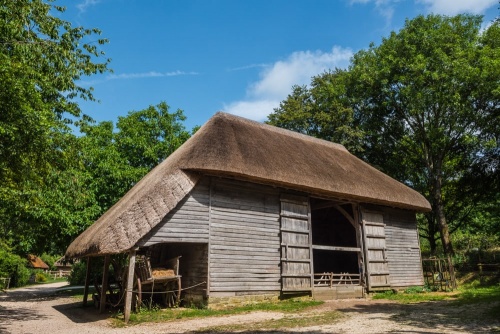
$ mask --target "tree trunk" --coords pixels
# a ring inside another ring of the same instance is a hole
[[[437,223],[439,228],[443,249],[444,253],[448,255],[452,255],[454,253],[450,238],[449,230],[444,211],[444,206],[442,196],[442,184],[441,171],[437,169],[434,184],[433,194],[434,200],[434,210],[435,220]]]
[[[435,256],[437,252],[437,250],[436,237],[435,237],[437,230],[436,224],[435,217],[433,212],[432,212],[425,215],[425,218],[427,222],[427,234],[426,239],[428,240],[430,249],[430,254],[431,256]]]

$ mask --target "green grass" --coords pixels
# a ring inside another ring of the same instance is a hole
[[[380,293],[376,293],[371,299],[381,299],[397,301],[401,303],[416,303],[423,302],[438,301],[454,299],[457,297],[457,293],[451,293],[429,292],[424,291],[422,292],[411,292],[413,291],[405,292],[400,292],[387,291]]]
[[[184,308],[174,309],[158,309],[154,308],[150,310],[143,308],[138,313],[132,313],[130,317],[129,324],[137,324],[147,322],[166,322],[180,319],[197,318],[222,316],[246,313],[254,311],[273,311],[287,313],[294,313],[302,311],[308,308],[322,304],[322,302],[310,300],[288,300],[277,302],[265,302],[240,306],[236,307],[217,310],[213,309]],[[125,326],[122,318],[122,314],[117,314],[113,320],[113,324],[118,327]]]
[[[498,315],[500,314],[500,283],[490,286],[469,286],[463,287],[459,289],[461,291],[457,299],[454,304],[460,305],[489,304],[488,310],[485,315],[493,319],[498,319]]]

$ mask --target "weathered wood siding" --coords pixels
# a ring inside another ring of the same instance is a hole
[[[363,235],[366,265],[367,285],[369,291],[389,289],[392,278],[388,267],[387,248],[387,240],[385,230],[386,227],[383,214],[375,212],[362,211],[362,219]]]
[[[387,256],[392,287],[402,287],[424,285],[422,272],[421,257],[415,213],[410,211],[393,209],[384,209],[384,218],[386,238]]]
[[[251,293],[280,290],[280,256],[279,191],[275,188],[250,183],[218,178],[212,177],[210,224],[209,271],[209,281],[210,295],[223,295]]]
[[[139,242],[139,246],[150,246],[158,243],[175,242],[198,243],[208,243],[209,235],[209,178],[203,178],[183,200],[154,228]]]
[[[311,247],[312,243],[310,212],[309,203],[309,198],[302,196],[294,196],[286,194],[281,194],[281,240],[282,292],[293,292],[308,291],[312,290],[313,284],[313,274],[312,251]]]

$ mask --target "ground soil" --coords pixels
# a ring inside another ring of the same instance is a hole
[[[450,307],[449,302],[430,302],[415,304],[401,304],[392,302],[361,299],[330,301],[306,312],[320,314],[332,311],[339,311],[344,315],[339,319],[332,320],[329,324],[317,326],[268,331],[259,331],[259,324],[267,320],[283,318],[284,314],[277,312],[255,312],[231,316],[184,320],[178,320],[166,323],[152,323],[120,328],[111,327],[110,313],[101,314],[93,307],[83,307],[81,301],[71,297],[60,297],[57,292],[64,288],[65,283],[54,283],[13,290],[0,294],[0,333],[47,334],[72,333],[76,334],[93,333],[199,333],[210,333],[209,327],[239,324],[246,328],[242,333],[282,333],[295,332],[315,334],[322,333],[415,333],[488,333],[500,330],[500,316],[498,321],[486,320],[482,315],[489,309],[487,304],[479,307],[457,306]]]

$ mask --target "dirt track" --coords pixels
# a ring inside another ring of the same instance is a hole
[[[55,283],[13,290],[5,294],[0,294],[0,333],[21,333],[46,334],[72,333],[76,334],[93,333],[189,333],[194,332],[203,333],[209,327],[234,324],[244,324],[247,329],[242,333],[265,333],[258,330],[261,322],[268,320],[282,318],[284,314],[275,312],[255,312],[232,316],[185,320],[156,324],[145,324],[123,328],[112,328],[108,319],[109,314],[100,315],[93,307],[82,308],[81,302],[73,298],[58,297],[56,291],[65,283]],[[325,333],[410,333],[487,333],[500,330],[500,322],[483,324],[481,314],[486,311],[479,308],[462,307],[464,308],[451,307],[445,302],[436,302],[405,305],[384,301],[358,300],[344,300],[328,302],[310,311],[316,313],[338,310],[345,315],[342,319],[334,321],[330,324],[305,328],[299,328],[268,332],[276,334],[288,332],[298,332],[314,334]]]

